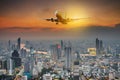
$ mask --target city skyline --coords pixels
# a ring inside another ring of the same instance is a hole
[[[114,79],[119,80],[120,72],[120,47],[119,43],[115,42],[105,42],[101,39],[100,38],[96,38],[96,40],[92,41],[86,40],[82,41],[78,40],[72,40],[74,41],[68,40],[63,40],[55,41],[51,40],[44,41],[46,40],[40,41],[26,41],[24,42],[21,37],[17,37],[16,41],[9,40],[7,44],[3,43],[0,43],[3,46],[0,46],[0,79],[4,79],[13,80],[13,79],[17,80],[21,79],[26,80],[32,80],[30,79],[36,80],[34,79],[41,80],[47,80],[45,79],[52,80],[57,80],[88,80],[95,79],[102,80],[100,79],[107,80],[111,79],[110,80]]]
[[[58,80],[120,80],[120,36],[119,38],[120,30],[120,0],[0,0],[0,80]]]

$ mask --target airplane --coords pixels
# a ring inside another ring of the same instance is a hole
[[[54,18],[44,19],[47,21],[56,22],[56,24],[62,23],[63,24],[67,24],[68,22],[77,21],[75,20],[86,19],[84,18],[73,19],[67,18],[63,18],[61,14],[57,11],[55,12],[56,18],[55,20]]]

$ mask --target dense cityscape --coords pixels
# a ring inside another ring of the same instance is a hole
[[[97,38],[93,40],[51,40],[31,41],[26,41],[19,37],[19,38],[15,40],[3,41],[0,42],[0,80],[120,80],[120,42],[114,41],[105,41],[98,38]]]
[[[120,22],[120,0],[0,0],[0,80],[120,80]]]

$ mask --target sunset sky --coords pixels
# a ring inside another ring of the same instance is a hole
[[[18,37],[22,37],[25,39],[36,39],[63,38],[72,38],[85,37],[90,36],[87,34],[91,34],[93,38],[94,37],[104,37],[109,36],[109,38],[113,37],[114,38],[118,38],[117,34],[119,34],[120,32],[120,0],[0,0],[0,39],[13,39]],[[78,21],[67,23],[69,24],[61,24],[57,25],[54,23],[45,21],[44,19],[49,18],[56,18],[55,15],[55,11],[57,10],[63,13],[63,18],[65,15],[64,16],[65,12],[68,18],[88,18],[86,19],[82,19]]]

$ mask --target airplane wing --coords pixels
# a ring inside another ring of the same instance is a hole
[[[47,21],[51,21],[51,19],[44,19]]]
[[[74,19],[71,19],[72,21],[84,19],[90,19],[88,18],[78,18]]]
[[[59,20],[52,18],[48,19],[44,19],[47,21],[56,22]]]

